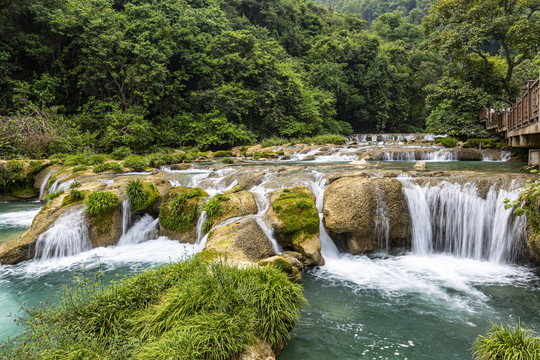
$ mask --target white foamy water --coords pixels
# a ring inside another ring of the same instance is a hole
[[[316,274],[326,280],[337,280],[356,291],[376,290],[388,298],[408,296],[412,295],[418,296],[425,302],[437,304],[458,311],[474,312],[483,307],[486,296],[477,286],[498,285],[526,286],[535,276],[531,269],[514,265],[498,264],[470,259],[457,258],[453,256],[440,254],[429,256],[421,256],[410,254],[377,258],[371,258],[367,256],[355,256],[342,254],[339,258],[327,259],[325,266],[317,269]]]
[[[48,172],[42,181],[40,185],[40,191],[39,198],[41,199],[42,196],[45,190],[45,187],[48,183],[50,178],[55,171],[53,170]]]
[[[139,220],[135,222],[131,228],[124,234],[119,238],[117,245],[131,245],[136,244],[150,240],[155,239],[158,235],[159,229],[158,227],[159,219],[155,219],[151,216],[145,213]]]
[[[34,218],[40,211],[41,207],[33,209],[13,212],[0,213],[0,228],[8,229],[11,228],[17,228],[30,227]]]
[[[65,213],[58,218],[50,228],[39,236],[36,242],[35,259],[45,260],[75,255],[79,253],[87,250],[91,247],[89,238],[88,225],[84,217],[84,208],[79,208]]]

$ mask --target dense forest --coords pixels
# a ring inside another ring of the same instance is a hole
[[[469,13],[461,0],[434,2],[428,12],[428,2],[354,0],[317,3],[300,0],[0,0],[0,157],[34,157],[85,149],[108,152],[119,146],[126,146],[137,152],[170,147],[195,146],[201,149],[216,149],[253,142],[273,136],[293,138],[329,133],[425,131],[451,132],[457,135],[481,135],[482,130],[475,121],[478,110],[494,101],[503,101],[517,95],[524,79],[537,76],[540,23],[538,5],[531,1],[512,3],[509,13],[512,19],[499,10],[508,5],[500,0],[491,9],[482,9],[483,0],[468,1]],[[463,13],[460,27],[450,15],[457,9]],[[491,20],[478,18],[479,11],[492,11]],[[519,28],[511,28],[509,21],[518,21]]]

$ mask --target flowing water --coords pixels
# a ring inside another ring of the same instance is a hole
[[[194,169],[176,171],[164,169],[172,185],[199,186],[212,195],[234,187],[246,172],[263,172],[262,182],[252,188],[259,211],[253,216],[264,228],[270,193],[274,190],[297,185],[307,185],[314,192],[320,217],[322,253],[326,261],[326,266],[307,269],[302,281],[305,295],[310,302],[279,359],[458,359],[470,358],[470,347],[476,336],[486,330],[491,321],[515,324],[519,317],[523,326],[540,332],[540,274],[533,268],[513,264],[515,257],[505,241],[519,235],[520,224],[502,209],[503,198],[517,196],[511,189],[493,186],[481,198],[472,184],[455,183],[419,184],[410,179],[400,178],[412,217],[413,249],[358,256],[339,253],[323,226],[323,203],[328,173],[350,169],[339,163],[313,166],[301,161],[289,161],[285,167],[284,162],[263,162],[231,167],[204,165]],[[188,245],[157,236],[158,221],[147,214],[133,219],[127,202],[123,207],[123,234],[117,246],[87,250],[84,244],[87,238],[85,225],[77,211],[71,212],[43,235],[38,259],[11,266],[0,266],[0,340],[18,333],[12,318],[4,315],[16,312],[23,300],[35,304],[48,298],[54,299],[61,286],[70,283],[74,272],[103,271],[107,280],[117,274],[129,274],[164,263],[177,260],[201,250],[207,240],[201,229],[205,217],[199,222],[197,244]],[[0,243],[17,235],[30,225],[42,204],[28,202],[0,203]],[[391,219],[385,216],[385,210],[391,200],[377,196],[376,235],[382,249],[387,248]],[[520,167],[516,164],[475,162],[471,169],[485,173],[515,172]],[[380,164],[381,169],[411,169],[411,163],[397,161]],[[450,164],[469,166],[461,162],[434,162],[427,166],[447,171]],[[348,149],[334,153],[337,162],[352,154]],[[277,250],[281,251],[269,227],[265,231]],[[61,253],[64,247],[77,249],[70,253]],[[236,220],[231,219],[214,226],[222,226]],[[103,181],[113,181],[114,177],[104,177]]]

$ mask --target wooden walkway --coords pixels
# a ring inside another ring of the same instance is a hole
[[[540,79],[533,81],[528,81],[526,85],[526,89],[522,91],[520,98],[516,99],[516,102],[507,108],[503,109],[485,109],[480,116],[480,120],[485,122],[486,130],[493,133],[497,133],[504,136],[509,142],[509,146],[533,149],[540,149]]]

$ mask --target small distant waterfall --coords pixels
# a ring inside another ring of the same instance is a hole
[[[47,260],[52,258],[56,258],[75,255],[91,248],[89,239],[88,226],[84,217],[84,207],[74,211],[66,213],[59,217],[51,227],[45,232],[40,235],[36,243],[35,259]]]
[[[158,227],[159,219],[153,219],[149,214],[145,214],[138,220],[134,224],[126,233],[122,235],[117,244],[118,245],[124,245],[137,244],[153,239],[157,238],[158,234]]]
[[[282,253],[283,251],[277,240],[274,235],[274,231],[266,221],[264,221],[264,217],[270,205],[270,202],[268,198],[268,194],[271,190],[264,187],[264,185],[270,177],[275,176],[274,172],[265,175],[261,183],[250,190],[253,194],[256,202],[258,211],[255,217],[258,224],[266,235],[270,240],[273,248],[276,253]]]
[[[131,214],[132,216],[131,209],[131,202],[129,197],[125,197],[127,198],[122,202],[122,236],[126,235],[128,229],[131,224]]]
[[[196,230],[197,232],[197,240],[196,244],[200,244],[202,239],[204,236],[203,231],[203,227],[205,222],[207,218],[207,214],[206,211],[202,211],[197,222]]]
[[[56,179],[49,189],[48,192],[49,193],[53,193],[57,191],[58,191],[58,186],[60,181],[64,179],[68,174],[65,174]]]
[[[48,172],[45,177],[42,181],[40,187],[40,191],[39,198],[40,200],[43,195],[45,190],[45,188],[48,183],[50,178],[55,171],[53,170],[52,170]]]
[[[453,254],[458,257],[485,260],[496,263],[506,262],[515,260],[517,253],[515,242],[523,236],[523,218],[515,217],[510,210],[504,210],[504,202],[506,198],[517,199],[519,192],[515,191],[498,190],[496,184],[490,187],[485,200],[478,195],[478,188],[473,184],[463,184],[444,182],[436,186],[420,186],[408,180],[401,180],[403,184],[403,191],[407,201],[411,218],[412,232],[412,249],[414,253],[421,255],[427,255],[437,252]]]
[[[324,174],[313,170],[313,174],[316,180],[308,182],[308,186],[312,191],[316,198],[316,206],[318,210],[320,222],[319,223],[319,237],[321,245],[321,254],[325,259],[336,258],[339,256],[339,251],[327,232],[324,226],[323,217],[323,205],[324,191],[327,184]]]
[[[413,151],[397,152],[388,151],[384,153],[384,161],[415,161],[419,160],[432,161],[458,161],[458,153],[454,151],[443,149],[436,151],[427,151],[417,152]]]
[[[384,249],[387,251],[389,250],[390,228],[390,220],[387,215],[388,214],[386,202],[385,202],[383,197],[383,193],[377,188],[376,203],[375,226],[375,233],[378,241],[378,245],[380,249]]]

